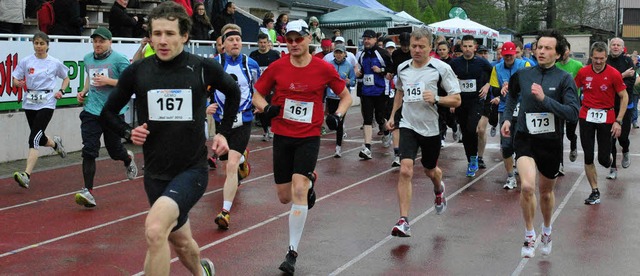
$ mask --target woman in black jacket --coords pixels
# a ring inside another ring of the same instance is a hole
[[[190,39],[195,40],[213,40],[212,33],[213,35],[213,28],[207,15],[205,11],[205,5],[199,2],[195,4],[194,11],[192,18],[193,23],[191,32]]]
[[[112,33],[113,37],[124,37],[129,38],[133,37],[133,29],[137,26],[138,16],[131,16],[127,13],[126,8],[129,0],[116,0],[113,5],[110,11],[109,16],[109,28]]]

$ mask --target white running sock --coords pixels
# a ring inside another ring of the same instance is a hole
[[[230,201],[223,201],[223,209],[229,211],[230,213],[231,209],[233,203]]]
[[[535,240],[536,236],[535,230],[526,230],[525,228],[525,237],[532,236]]]
[[[542,229],[543,233],[547,235],[550,235],[552,230],[552,226],[546,227],[545,227],[543,223]]]
[[[294,251],[297,251],[297,248],[300,241],[306,220],[307,215],[308,211],[308,206],[304,205],[300,205],[292,204],[291,210],[289,216],[289,226],[290,242],[290,246],[292,246]]]

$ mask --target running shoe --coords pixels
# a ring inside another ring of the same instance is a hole
[[[585,204],[589,205],[593,205],[601,203],[600,202],[600,195],[599,191],[592,191],[592,192],[588,198],[586,199],[585,200]]]
[[[490,135],[491,137],[495,137],[497,132],[496,126],[492,126],[490,131]]]
[[[308,210],[310,210],[315,204],[316,198],[316,194],[314,188],[317,181],[317,177],[318,177],[317,173],[314,171],[309,178],[311,182],[311,186],[308,191],[307,197],[308,203]]]
[[[321,135],[325,135],[327,132],[325,126],[322,126],[321,131]]]
[[[204,258],[205,259],[201,259],[200,263],[205,273],[205,276],[211,276],[215,275],[215,268],[213,263],[210,259]]]
[[[438,194],[434,190],[435,198],[434,202],[436,213],[437,215],[441,215],[446,210],[447,206],[447,204],[445,194],[445,184],[441,180],[442,192]]]
[[[401,166],[400,161],[400,157],[399,155],[395,155],[394,160],[392,163],[391,167],[399,167]]]
[[[228,230],[229,226],[230,218],[229,212],[227,210],[223,209],[216,217],[214,221],[217,224],[219,229]]]
[[[131,160],[130,164],[126,168],[126,173],[127,177],[129,180],[133,180],[137,175],[138,173],[138,169],[136,164],[134,160],[135,157],[133,152],[129,150],[127,150],[127,153]]]
[[[335,151],[334,158],[341,158],[341,146],[336,146]]]
[[[30,180],[30,176],[25,172],[15,172],[13,176],[14,176],[14,180],[18,183],[20,187],[27,189],[29,188]]]
[[[482,157],[478,157],[478,168],[481,169],[486,169],[486,165]]]
[[[479,160],[478,156],[471,156],[470,161],[471,159],[470,165],[471,163],[471,168],[475,171],[473,172],[477,172],[479,168]]]
[[[515,176],[511,176],[507,178],[506,182],[503,186],[503,188],[508,190],[515,189],[517,186],[517,181]]]
[[[578,156],[577,149],[572,149],[570,152],[569,159],[571,162],[575,162],[577,159],[577,154]]]
[[[238,179],[239,181],[244,179],[249,176],[250,172],[250,165],[248,160],[249,150],[247,149],[246,148],[243,154],[244,158],[245,159],[243,163],[239,164],[238,171]]]
[[[633,122],[633,128],[636,129],[640,128],[640,127],[637,122]]]
[[[365,146],[364,145],[362,149],[359,153],[359,157],[365,160],[373,159],[372,158],[372,154],[370,149],[369,149]]]
[[[89,208],[95,207],[96,203],[95,199],[91,193],[87,188],[83,188],[79,192],[75,194],[75,202],[79,205]]]
[[[403,237],[409,237],[411,236],[411,232],[409,223],[403,218],[400,218],[398,222],[396,224],[392,229],[392,233],[391,234],[392,236]]]
[[[55,144],[56,145],[55,150],[60,157],[64,158],[68,155],[67,154],[64,147],[62,143],[62,138],[59,136],[55,136],[54,135],[53,140]]]
[[[393,139],[392,134],[390,133],[388,134],[383,136],[382,139],[382,143],[383,147],[387,148],[391,146]]]
[[[533,258],[535,255],[535,237],[533,236],[526,236],[525,239],[524,244],[521,250],[521,257],[524,258]]]
[[[550,254],[552,250],[552,240],[550,234],[548,235],[543,232],[542,236],[541,237],[540,251],[542,255],[546,256],[550,255]]]
[[[469,163],[468,166],[466,173],[466,176],[469,177],[474,177],[477,170],[477,169],[474,170],[471,163]]]
[[[617,179],[617,169],[615,168],[610,168],[610,171],[607,177],[606,178],[606,179],[610,179],[613,180]]]
[[[441,148],[444,148],[446,145],[446,143],[444,139],[442,139],[441,142]]]
[[[271,139],[268,133],[264,133],[263,136],[262,141],[266,141],[265,142],[272,140]]]
[[[279,268],[282,271],[288,275],[294,275],[295,269],[296,259],[298,255],[299,254],[295,251],[294,251],[292,246],[290,246],[284,262],[282,262]]]
[[[216,164],[217,158],[215,155],[213,155],[207,159],[208,164],[211,169],[216,169],[217,167],[217,162]]]
[[[624,152],[623,154],[623,158],[621,162],[621,164],[623,168],[627,168],[629,167],[631,162],[630,159],[629,152]]]

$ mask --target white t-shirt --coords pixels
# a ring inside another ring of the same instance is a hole
[[[436,96],[438,92],[438,81],[441,77],[441,86],[447,92],[447,96],[460,93],[460,89],[458,81],[452,69],[447,63],[435,58],[431,58],[427,64],[420,68],[413,67],[412,60],[408,60],[402,63],[398,67],[398,79],[396,83],[396,93],[403,92],[402,118],[399,125],[402,128],[408,128],[425,137],[430,137],[439,135],[439,126],[437,106],[424,101],[422,96],[425,91],[430,91]]]
[[[33,54],[19,61],[17,66],[12,73],[12,77],[20,80],[26,78],[26,90],[23,96],[23,101],[22,105],[23,109],[36,110],[46,108],[55,109],[56,101],[54,94],[58,91],[57,78],[65,79],[68,75],[68,67],[57,59],[49,55],[43,59],[39,59]]]

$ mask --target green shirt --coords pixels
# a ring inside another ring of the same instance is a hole
[[[577,60],[571,58],[570,57],[568,61],[565,65],[561,62],[556,62],[556,66],[560,69],[571,74],[574,79],[575,79],[576,75],[577,75],[578,71],[584,67],[583,63]],[[579,88],[577,91],[580,96],[581,92]]]
[[[88,75],[90,88],[89,87],[87,96],[84,103],[84,110],[94,115],[99,116],[110,94],[115,90],[115,86],[111,86],[107,85],[103,86],[93,86],[91,79],[93,75],[105,75],[112,79],[119,79],[120,75],[129,64],[129,60],[127,57],[120,53],[113,51],[107,58],[100,60],[95,60],[93,52],[89,53],[84,57],[85,71]],[[127,109],[126,106],[119,114],[123,114]]]

